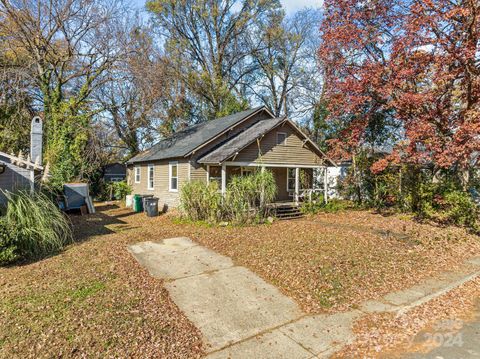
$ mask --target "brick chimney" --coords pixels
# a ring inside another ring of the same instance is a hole
[[[31,134],[30,155],[31,161],[41,166],[42,165],[43,137],[43,120],[37,116],[32,119],[31,126]]]

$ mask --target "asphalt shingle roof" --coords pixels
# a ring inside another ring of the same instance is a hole
[[[185,156],[198,147],[231,127],[237,123],[263,109],[263,107],[256,108],[244,111],[227,116],[188,127],[185,129],[176,133],[170,137],[162,140],[147,150],[130,159],[127,163],[134,163],[155,160],[159,160]]]
[[[197,162],[201,163],[221,163],[255,141],[258,138],[267,133],[285,121],[285,118],[274,118],[272,119],[266,119],[258,122],[217,148],[203,157]]]

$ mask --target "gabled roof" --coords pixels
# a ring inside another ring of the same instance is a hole
[[[285,123],[289,124],[300,136],[304,138],[304,143],[308,143],[311,147],[310,148],[321,157],[331,162],[334,166],[338,166],[334,161],[325,155],[313,141],[292,121],[286,118],[274,118],[260,121],[226,142],[211,152],[207,154],[197,161],[200,163],[207,164],[219,164],[227,160],[275,128]]]
[[[244,111],[227,116],[188,127],[161,141],[156,144],[149,149],[137,155],[126,163],[132,164],[132,163],[181,157],[185,157],[204,145],[226,132],[232,127],[240,123],[263,110],[273,117],[271,114],[264,106]]]
[[[256,139],[261,137],[287,120],[284,118],[274,118],[260,121],[250,127],[205,156],[198,160],[199,163],[220,163],[231,157],[255,141]]]

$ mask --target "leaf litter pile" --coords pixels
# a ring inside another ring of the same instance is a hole
[[[440,297],[434,299],[408,312],[398,316],[391,313],[376,314],[363,318],[355,324],[354,329],[357,337],[356,341],[335,354],[334,358],[354,358],[358,357],[369,358],[402,358],[408,353],[422,356],[445,343],[446,347],[462,347],[463,339],[459,331],[465,324],[473,320],[478,320],[480,305],[480,277],[476,279],[468,282]],[[422,340],[417,340],[419,335]]]
[[[383,216],[365,211],[349,211],[332,214],[320,214],[293,221],[280,221],[272,224],[240,227],[218,227],[181,221],[173,213],[153,218],[116,206],[103,206],[94,216],[72,216],[77,242],[60,254],[38,262],[0,269],[0,357],[70,357],[125,356],[195,358],[203,355],[201,335],[169,298],[161,280],[153,278],[135,262],[127,250],[127,245],[143,241],[153,241],[171,237],[185,236],[233,259],[236,264],[246,266],[296,300],[306,312],[312,313],[341,311],[356,308],[363,300],[379,298],[389,292],[410,287],[425,278],[446,270],[453,270],[466,259],[480,253],[479,238],[459,228],[416,223],[406,216]]]
[[[129,227],[133,232],[134,224],[126,225],[123,219],[114,216],[126,214],[107,211],[88,216],[72,218],[78,243],[71,245],[62,253],[35,263],[0,269],[0,358],[51,358],[56,357],[75,358],[92,357],[186,358],[201,357],[203,353],[200,333],[186,318],[169,297],[161,280],[153,278],[133,259],[126,249],[127,243],[143,239],[129,235]],[[137,219],[132,217],[132,224]]]

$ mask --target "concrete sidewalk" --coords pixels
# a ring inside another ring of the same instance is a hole
[[[166,287],[174,301],[192,322],[201,331],[209,358],[310,358],[332,349],[353,338],[350,328],[353,320],[362,313],[354,312],[330,316],[322,315],[307,317],[293,300],[283,294],[275,287],[267,283],[251,271],[243,267],[234,265],[231,259],[196,244],[187,238],[171,238],[158,242],[145,242],[130,246],[129,250],[143,267],[148,269],[152,276],[167,280]]]
[[[235,266],[231,259],[194,243],[189,238],[169,238],[158,242],[143,242],[130,246],[129,250],[141,265],[148,269],[151,275],[166,280],[166,287],[175,303],[202,333],[209,359],[232,358],[322,358],[327,357],[354,341],[355,337],[351,329],[354,321],[363,315],[374,312],[402,312],[442,294],[479,275],[480,261],[472,262],[477,271],[465,273],[447,273],[442,277],[428,281],[409,290],[392,293],[378,301],[370,301],[363,304],[360,309],[338,314],[308,316],[302,312],[294,301],[280,292],[277,288],[267,283],[245,267]]]

